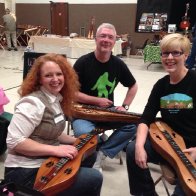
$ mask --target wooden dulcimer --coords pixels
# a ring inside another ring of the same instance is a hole
[[[131,113],[133,112],[127,112],[116,110],[109,108],[103,108],[89,105],[81,104],[75,104],[73,107],[73,118],[78,118],[83,119],[100,122],[113,122],[132,123],[138,123],[140,119],[141,115],[142,114]]]
[[[183,153],[182,150],[187,148],[186,147],[183,138],[169,127],[167,124],[161,121],[155,121],[157,122],[151,124],[150,127],[150,138],[153,146],[156,151],[166,160],[167,160],[176,172],[177,175],[187,196],[196,196],[196,163],[193,161],[188,153]]]
[[[91,154],[96,150],[97,141],[97,137],[96,134],[98,134],[104,131],[105,130],[99,129],[95,129],[89,134],[85,134],[80,136],[76,141],[74,145],[77,149],[78,151],[78,155],[72,160],[67,157],[61,158],[55,157],[51,157],[44,161],[38,171],[34,185],[34,189],[48,196],[56,195],[56,194],[61,192],[67,188],[71,186],[75,179],[79,170],[81,163],[81,161]]]

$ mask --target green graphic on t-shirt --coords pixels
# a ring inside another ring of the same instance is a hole
[[[113,82],[110,82],[108,78],[109,75],[108,72],[105,72],[104,74],[99,77],[96,83],[91,89],[92,90],[97,90],[98,92],[98,97],[104,97],[108,98],[108,95],[112,93],[114,89],[116,83],[115,78]],[[108,93],[107,86],[111,87],[110,88],[110,90]]]

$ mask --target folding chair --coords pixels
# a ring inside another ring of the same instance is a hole
[[[3,44],[3,37],[4,36],[0,35],[0,47],[4,50],[5,50]]]
[[[37,28],[39,27],[32,26],[31,27],[25,30],[24,29],[24,33],[26,36],[26,45],[28,45],[29,40],[31,36],[36,35],[39,29]]]
[[[170,196],[170,195],[167,185],[166,180],[169,184],[174,185],[176,184],[176,176],[175,172],[171,166],[170,167],[169,163],[165,162],[166,163],[160,163],[161,172],[161,176],[154,182],[155,186],[160,182],[162,181],[163,184],[166,192],[168,196]]]
[[[24,27],[21,25],[17,27],[17,32],[16,33],[17,39],[17,43],[19,46],[26,45],[26,42],[24,38],[23,39],[24,35],[24,31],[25,29],[24,28],[26,27]]]
[[[142,45],[141,46],[137,46],[135,47],[137,50],[136,55],[142,55],[143,57],[144,53],[144,51],[143,53],[145,46],[146,48],[147,42],[148,44],[149,39],[146,39]]]
[[[38,25],[38,30],[35,35],[40,36],[44,35],[47,31],[48,33],[48,28],[47,27],[39,26]]]
[[[5,112],[4,113],[0,115],[0,155],[1,155],[5,152],[7,148],[6,141],[7,133],[7,129],[11,120],[11,119],[13,115],[11,113]]]
[[[4,50],[6,49],[4,48],[6,40],[4,31],[3,30],[4,27],[1,25],[0,26],[0,47]]]

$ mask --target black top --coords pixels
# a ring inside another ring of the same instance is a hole
[[[163,121],[167,123],[170,127],[184,138],[187,147],[192,147],[196,146],[196,72],[190,69],[187,74],[182,81],[177,84],[170,84],[169,75],[165,76],[156,83],[153,88],[142,116],[141,121],[149,126],[154,120],[156,115],[160,111]]]
[[[94,52],[93,52],[79,58],[74,65],[74,69],[75,69],[79,77],[79,79],[81,86],[81,92],[82,92],[89,95],[99,97],[104,97],[114,101],[114,90],[118,83],[120,82],[123,86],[128,87],[130,87],[136,83],[136,81],[125,63],[118,57],[111,55],[111,56],[108,62],[104,63],[99,62],[96,58],[94,54]]]

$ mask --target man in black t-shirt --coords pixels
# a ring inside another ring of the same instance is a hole
[[[116,110],[125,111],[129,109],[129,106],[132,102],[136,94],[137,90],[137,84],[135,79],[131,73],[127,66],[122,60],[117,57],[112,55],[112,50],[114,46],[116,39],[116,31],[114,26],[108,23],[103,23],[98,27],[95,40],[96,44],[96,48],[94,52],[90,53],[79,58],[75,63],[74,68],[79,76],[79,80],[81,85],[81,89],[77,97],[79,103],[84,104],[90,105],[97,106],[101,108],[112,108],[112,107]],[[118,129],[110,136],[108,140],[103,143],[99,149],[97,161],[94,167],[100,169],[102,157],[109,156],[107,157],[113,158],[119,152],[126,147],[129,141],[135,134],[135,125],[129,124],[130,125],[125,125]],[[89,120],[79,119],[74,119],[72,124],[75,136],[78,136],[85,133],[89,132],[100,125],[98,122],[93,122]],[[114,91],[116,87],[119,82],[124,86],[128,88],[128,90],[121,106],[114,107]],[[103,122],[102,125],[106,125]]]

